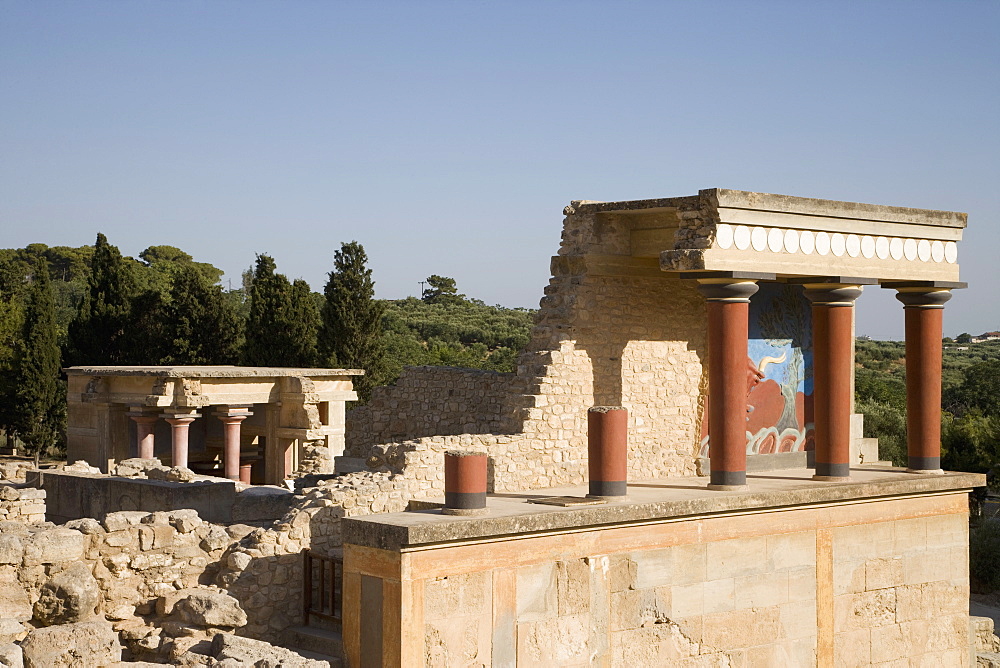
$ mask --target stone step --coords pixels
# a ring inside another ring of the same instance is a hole
[[[334,657],[339,661],[343,654],[343,645],[341,633],[337,631],[320,628],[303,626],[297,626],[288,629],[288,638],[285,645],[299,653],[308,652],[321,655],[324,660],[330,660],[329,656]]]

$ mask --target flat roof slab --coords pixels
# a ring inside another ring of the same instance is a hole
[[[629,482],[627,499],[594,506],[566,507],[528,503],[530,499],[542,497],[586,496],[587,486],[564,487],[531,492],[488,495],[488,515],[473,517],[444,515],[433,509],[342,519],[343,543],[389,550],[407,550],[438,544],[485,541],[506,537],[575,530],[589,527],[683,520],[722,514],[764,512],[786,508],[848,503],[895,497],[920,496],[967,491],[985,485],[985,475],[949,472],[942,475],[920,475],[893,468],[861,467],[852,470],[850,482],[813,482],[811,469],[784,470],[747,475],[749,490],[729,492],[707,490],[708,478],[686,477]]]

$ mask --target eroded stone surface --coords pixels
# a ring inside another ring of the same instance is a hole
[[[94,615],[100,600],[100,589],[97,581],[86,564],[77,562],[54,576],[42,586],[39,598],[34,605],[34,618],[46,626],[84,621]]]
[[[82,666],[110,666],[120,661],[122,648],[117,635],[110,623],[102,620],[52,626],[32,631],[23,642],[21,646],[23,652],[25,668],[78,668]]]

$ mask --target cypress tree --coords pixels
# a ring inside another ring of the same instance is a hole
[[[341,249],[334,253],[334,270],[328,274],[328,281],[324,289],[325,301],[321,312],[322,320],[318,345],[321,364],[332,367],[365,369],[366,375],[355,379],[355,387],[362,402],[369,400],[373,388],[382,382],[385,374],[385,349],[382,332],[382,319],[385,309],[384,304],[374,299],[374,283],[371,278],[371,270],[366,267],[367,257],[362,245],[354,241],[341,244]]]
[[[40,262],[36,268],[31,285],[27,291],[21,340],[17,345],[15,361],[15,397],[13,427],[29,452],[34,453],[37,464],[39,456],[57,443],[63,431],[65,419],[65,390],[60,379],[60,357],[52,291],[47,268]]]
[[[275,261],[267,255],[258,255],[248,293],[249,305],[245,337],[244,356],[245,363],[252,366],[308,367],[314,364],[318,318],[316,305],[308,285],[305,281],[297,280],[293,286],[283,274],[276,273]]]
[[[289,316],[284,329],[288,336],[289,351],[286,360],[288,366],[307,368],[316,365],[317,349],[317,337],[320,321],[319,307],[308,283],[301,279],[297,279],[292,283]]]
[[[210,284],[205,277],[194,271],[185,269],[174,275],[167,303],[163,306],[164,350],[161,363],[175,365],[201,365],[234,364],[238,359],[241,324],[233,303],[224,297],[221,286]]]
[[[85,290],[76,316],[69,326],[69,356],[74,365],[119,365],[132,363],[135,356],[132,320],[134,300],[136,296],[135,280],[131,268],[124,260],[116,247],[109,244],[105,235],[99,233],[95,244],[87,290]],[[141,332],[135,332],[135,338],[141,338]]]
[[[281,366],[281,355],[279,350],[281,338],[277,325],[285,320],[285,314],[290,305],[290,285],[285,277],[276,273],[276,264],[270,256],[258,253],[248,294],[249,306],[244,353],[244,363],[250,366]]]

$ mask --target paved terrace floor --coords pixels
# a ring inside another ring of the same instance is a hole
[[[793,507],[837,504],[879,499],[954,493],[986,485],[982,474],[948,472],[942,475],[912,474],[898,468],[861,466],[851,470],[851,480],[844,482],[813,482],[811,469],[778,470],[747,475],[748,488],[740,491],[715,491],[707,489],[708,477],[688,477],[630,481],[626,499],[595,505],[573,506],[544,505],[528,501],[556,497],[586,497],[587,485],[572,486],[517,493],[489,494],[487,500],[488,513],[480,516],[445,516],[436,508],[344,519],[344,542],[391,550],[407,550],[435,544],[485,540],[505,536],[553,532],[611,525],[649,523],[722,514],[749,513]]]

